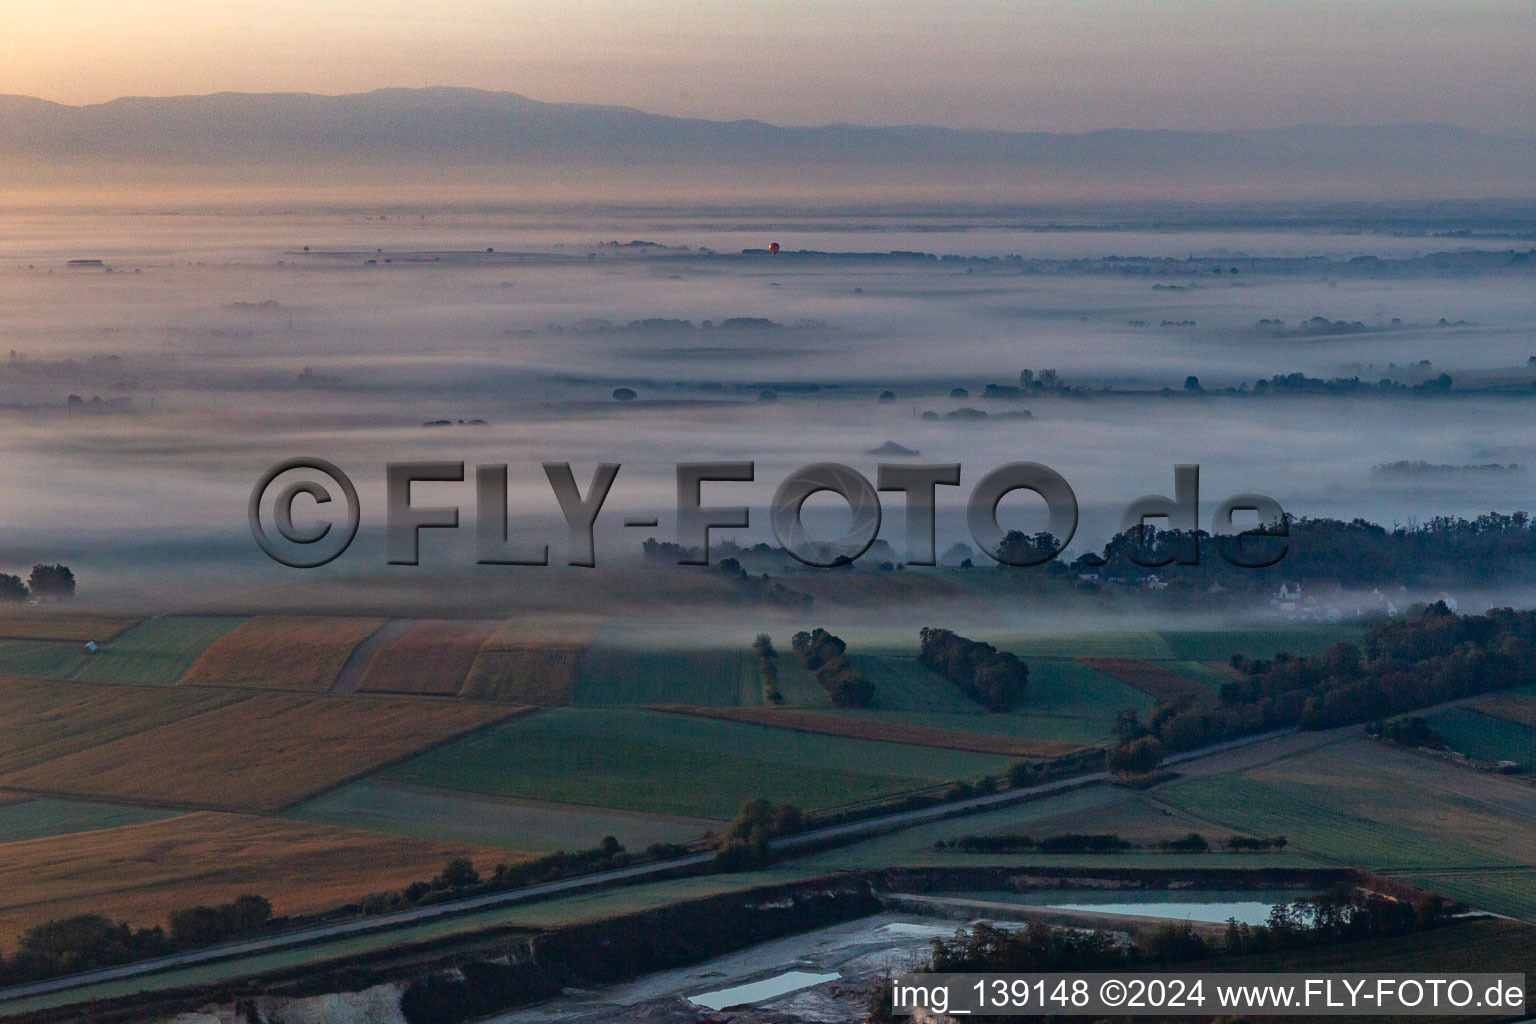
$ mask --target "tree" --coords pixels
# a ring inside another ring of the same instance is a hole
[[[470,859],[461,857],[449,861],[436,881],[441,882],[441,887],[449,889],[456,889],[469,887],[479,883],[480,877]]]
[[[625,387],[615,389],[612,393],[612,397],[619,402],[629,402],[634,400],[638,397],[636,392],[632,389]]]
[[[1150,772],[1161,762],[1164,750],[1162,743],[1155,736],[1144,736],[1127,744],[1123,744],[1109,751],[1106,757],[1107,767],[1112,771],[1138,773]]]
[[[27,587],[20,577],[13,575],[0,573],[0,602],[20,602],[27,599],[29,592]]]
[[[75,577],[69,568],[61,564],[46,565],[38,564],[33,567],[28,582],[28,587],[32,595],[40,600],[71,599],[75,594]]]
[[[1185,391],[1195,392],[1203,390],[1197,376],[1191,375],[1186,377],[1184,384]]]

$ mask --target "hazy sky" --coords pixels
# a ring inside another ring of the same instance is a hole
[[[244,91],[356,92],[386,86],[456,85],[516,91],[544,100],[626,104],[657,112],[725,119],[753,117],[780,123],[927,123],[1008,129],[1187,128],[1267,127],[1302,122],[1451,122],[1485,130],[1536,135],[1536,2],[1458,0],[1219,0],[878,0],[295,0],[0,0],[0,90],[80,104],[121,96]]]

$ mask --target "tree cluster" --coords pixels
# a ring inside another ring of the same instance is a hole
[[[1070,565],[1073,572],[1108,578],[1137,579],[1154,570],[1167,581],[1204,585],[1215,583],[1234,593],[1275,591],[1283,581],[1330,579],[1348,588],[1446,587],[1524,582],[1536,557],[1536,520],[1523,511],[1509,514],[1491,513],[1474,518],[1436,517],[1418,524],[1388,528],[1359,518],[1350,521],[1287,517],[1285,539],[1257,536],[1239,539],[1146,526],[1115,535],[1098,554],[1080,557]],[[1231,563],[1224,554],[1253,566],[1280,556],[1276,564],[1253,568]]]
[[[800,808],[794,805],[786,804],[776,806],[762,798],[747,801],[727,828],[716,853],[715,865],[726,872],[765,866],[771,859],[770,840],[802,831],[807,827],[808,818]]]
[[[0,573],[0,602],[20,603],[30,597],[39,600],[67,600],[74,597],[76,585],[75,578],[68,566],[57,564],[36,564],[32,569],[28,580],[24,581],[18,576]]]
[[[966,638],[946,629],[925,626],[920,632],[920,663],[952,683],[962,693],[990,711],[1005,712],[1014,709],[1023,698],[1028,679],[1028,667],[1014,654],[999,651],[990,644]]]
[[[759,633],[753,641],[753,650],[760,662],[762,679],[762,694],[765,702],[772,704],[782,704],[784,699],[777,685],[778,676],[777,661],[777,653],[773,645],[771,637],[765,633]]]
[[[483,878],[468,858],[456,858],[448,862],[438,875],[427,881],[417,881],[397,891],[368,894],[360,901],[359,910],[367,916],[422,905],[427,905],[561,879],[572,875],[627,866],[632,859],[623,846],[612,836],[606,836],[596,848],[575,852],[559,851],[513,865],[497,864],[491,878]],[[676,855],[672,849],[654,851],[656,856]]]
[[[859,670],[853,666],[846,656],[846,642],[822,628],[818,627],[811,632],[799,631],[792,638],[792,647],[806,669],[812,672],[831,698],[834,705],[843,708],[859,708],[871,706],[874,696],[874,684]]]

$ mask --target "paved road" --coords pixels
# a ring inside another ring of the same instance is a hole
[[[96,983],[156,974],[165,970],[277,950],[355,934],[388,930],[437,918],[631,881],[704,864],[713,859],[713,853],[703,853],[602,872],[362,919],[318,925],[314,927],[220,945],[0,990],[0,1002],[72,989]],[[959,814],[1016,803],[1106,779],[1109,773],[1099,771],[926,808],[865,819],[773,840],[772,847],[785,851],[867,833],[878,833]],[[1287,735],[1295,729],[1285,729],[1230,741],[1165,758],[1164,764],[1177,764]]]

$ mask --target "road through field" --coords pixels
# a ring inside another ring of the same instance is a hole
[[[707,864],[715,855],[710,851],[673,859],[606,871],[357,920],[336,922],[23,985],[0,990],[0,1003],[104,982],[151,975],[171,969],[305,945],[342,936],[387,930],[499,905],[530,901],[553,895],[622,884]],[[884,832],[940,818],[1018,802],[1107,779],[1108,772],[1100,771],[935,806],[865,819],[773,840],[775,850],[789,851],[863,835]],[[1165,758],[1165,764],[1178,764],[1278,740],[1295,732],[1288,729],[1237,739]]]

